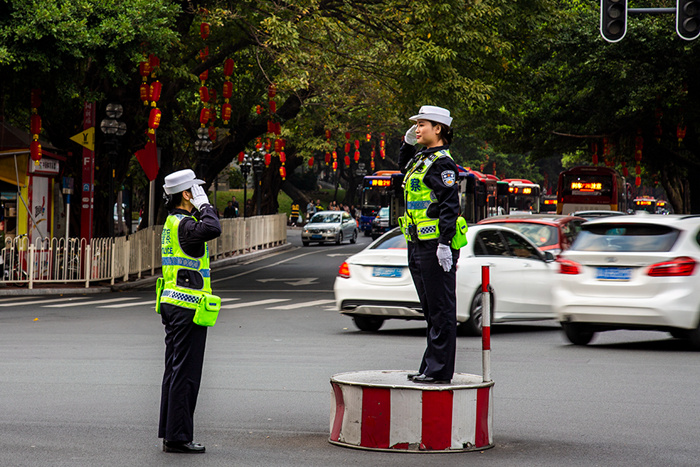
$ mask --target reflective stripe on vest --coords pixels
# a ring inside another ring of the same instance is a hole
[[[206,293],[211,293],[208,245],[204,244],[204,255],[199,258],[189,256],[182,249],[179,243],[178,231],[180,222],[188,216],[181,214],[169,215],[163,228],[161,239],[162,267],[164,282],[164,289],[161,295],[161,303],[168,303],[179,307],[195,309],[202,296]],[[191,289],[177,284],[178,271],[185,269],[199,273],[202,278],[202,289]]]
[[[410,169],[405,178],[404,187],[404,194],[406,201],[406,211],[403,217],[403,228],[402,230],[407,241],[415,241],[410,237],[409,229],[411,225],[415,225],[418,240],[427,240],[439,238],[439,230],[438,226],[439,220],[428,217],[427,210],[432,203],[437,201],[436,197],[433,192],[424,182],[424,178],[431,165],[437,160],[442,157],[447,157],[452,158],[448,150],[442,150],[431,154],[421,159]]]

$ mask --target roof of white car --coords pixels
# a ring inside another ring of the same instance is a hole
[[[610,223],[619,224],[635,224],[639,223],[644,224],[650,224],[673,225],[681,226],[685,224],[693,225],[700,224],[700,216],[696,215],[682,215],[672,214],[668,215],[654,214],[649,214],[641,212],[634,215],[605,217],[599,218],[589,220],[585,225],[604,224]]]

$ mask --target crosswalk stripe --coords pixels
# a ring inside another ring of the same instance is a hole
[[[120,298],[96,300],[74,304],[75,303],[64,303],[49,305],[45,305],[42,307],[47,307],[58,308],[67,307],[77,305],[83,306],[84,305],[88,305],[103,304],[112,302],[132,300],[135,299],[132,297],[120,297]]]
[[[134,306],[155,305],[156,301],[154,300],[150,300],[152,301],[145,301],[129,303],[123,303],[113,304],[109,305],[97,306],[97,308],[120,308]]]
[[[330,303],[335,302],[335,300],[316,300],[314,301],[305,302],[299,303],[294,303],[286,305],[282,305],[268,308],[266,309],[273,310],[289,310],[307,307],[311,307],[315,306],[324,305]]]
[[[222,305],[221,308],[224,309],[233,309],[263,305],[282,302],[292,300],[290,299],[266,299],[250,302],[240,303],[228,305]]]
[[[4,301],[0,303],[0,307],[19,306],[24,306],[40,304],[49,303],[56,303],[57,299],[53,298],[52,299],[38,300],[32,300],[24,302],[18,303],[12,302],[14,303],[5,303]],[[79,300],[83,300],[89,297],[72,297],[70,298],[64,298],[63,300],[75,301]],[[77,304],[79,303],[70,303],[70,305]]]

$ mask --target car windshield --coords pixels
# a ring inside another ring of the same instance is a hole
[[[407,249],[406,239],[398,228],[384,235],[383,237],[370,247],[370,249]]]
[[[389,208],[387,207],[382,207],[379,212],[378,217],[387,218],[389,217]]]
[[[679,230],[664,225],[648,224],[597,224],[595,225],[583,225],[583,229],[572,246],[572,250],[610,252],[616,251],[631,252],[662,252],[669,251],[674,245],[680,234]]]
[[[340,223],[341,219],[340,214],[315,214],[311,219],[310,223]]]
[[[558,241],[557,227],[545,224],[522,222],[502,222],[500,223],[489,223],[489,225],[500,225],[517,231],[534,243],[536,246],[541,247],[557,245]]]

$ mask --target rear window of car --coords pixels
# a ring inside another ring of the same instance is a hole
[[[399,229],[397,229],[392,231],[387,234],[379,241],[370,247],[370,249],[407,249],[406,241],[404,236]]]
[[[581,231],[571,249],[580,251],[621,252],[661,252],[670,251],[680,235],[680,231],[668,226],[653,224],[596,224],[594,225],[583,225]]]
[[[536,246],[541,247],[557,245],[559,243],[557,227],[545,224],[524,222],[495,222],[488,225],[498,225],[510,228],[517,231],[535,244]]]

